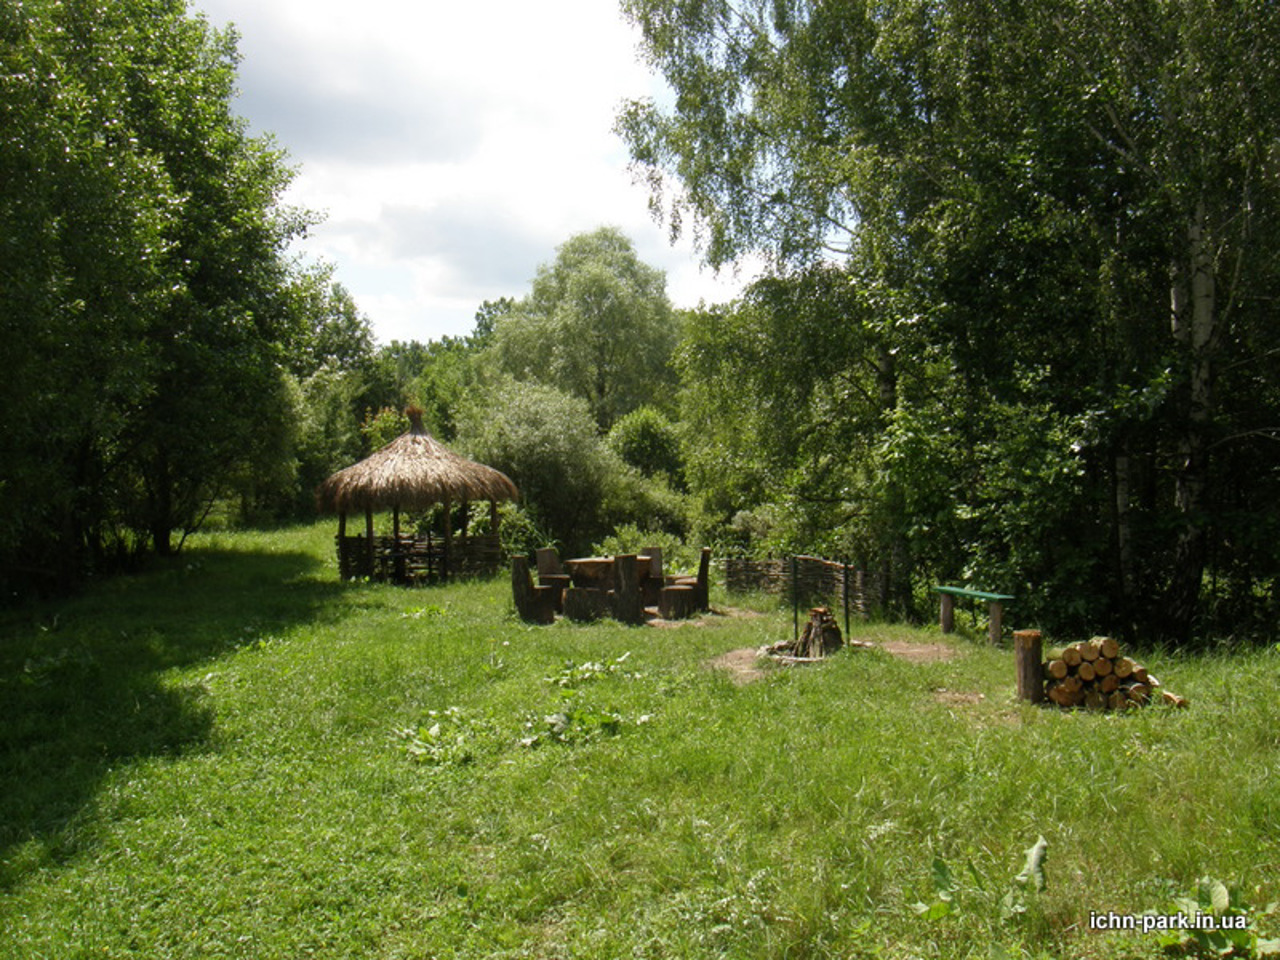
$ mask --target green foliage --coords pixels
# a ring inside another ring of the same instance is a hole
[[[772,517],[773,536],[805,549],[843,540],[882,567],[906,610],[911,580],[975,572],[1033,599],[1028,609],[1061,628],[1091,620],[1186,642],[1199,615],[1227,612],[1215,629],[1237,635],[1258,631],[1268,605],[1258,603],[1280,570],[1270,520],[1248,505],[1275,499],[1274,443],[1280,392],[1271,358],[1280,347],[1264,306],[1280,292],[1280,185],[1272,175],[1277,138],[1277,22],[1258,4],[995,5],[964,0],[937,4],[628,0],[623,7],[641,32],[646,56],[676,92],[668,101],[631,103],[617,125],[676,231],[691,223],[712,264],[761,250],[780,268],[736,309],[696,318],[680,352],[690,488],[722,525],[743,510]]]
[[[631,722],[617,711],[602,707],[568,705],[562,711],[526,720],[524,727],[526,734],[519,742],[522,747],[533,748],[546,744],[583,745],[602,739],[620,736],[628,723],[645,724],[651,719],[647,714]]]
[[[459,416],[459,442],[471,456],[507,474],[517,485],[534,525],[572,554],[583,551],[617,523],[649,515],[654,501],[651,481],[645,481],[621,461],[599,435],[586,402],[554,388],[526,382],[503,380],[490,384],[486,393],[476,395]]]
[[[374,413],[370,413],[360,427],[366,448],[371,451],[380,449],[407,431],[410,427],[409,418],[403,409],[385,407]]]
[[[963,909],[994,912],[1002,925],[1026,914],[1032,901],[1029,897],[1039,897],[1049,888],[1043,865],[1047,855],[1047,841],[1041,835],[1032,847],[1026,849],[1023,869],[1014,877],[996,903],[999,884],[988,882],[970,859],[965,866],[970,883],[962,885],[944,859],[934,856],[931,867],[930,878],[934,895],[931,903],[919,902],[912,905],[911,910],[924,921],[932,923],[957,914]]]
[[[504,555],[524,554],[533,557],[538,549],[558,544],[552,531],[541,525],[538,519],[524,504],[508,501],[499,504],[500,528],[500,539]]]
[[[644,675],[625,670],[624,665],[631,655],[629,651],[609,663],[591,661],[579,664],[569,661],[557,674],[545,678],[546,682],[564,690],[570,690],[605,678],[620,677],[627,679],[640,679]]]
[[[683,466],[680,450],[680,438],[678,428],[656,407],[642,406],[626,414],[614,424],[608,435],[608,443],[623,460],[647,476],[661,475],[678,484],[683,481]]]
[[[286,306],[296,315],[297,342],[291,348],[291,368],[298,377],[307,377],[322,369],[338,370],[348,374],[365,373],[374,355],[374,338],[368,319],[361,314],[350,293],[333,279],[334,268],[330,265],[313,265],[296,272],[288,286]]]
[[[476,761],[477,753],[494,747],[495,732],[492,724],[469,715],[455,705],[442,711],[428,710],[428,718],[421,726],[401,728],[395,731],[395,736],[404,743],[402,748],[410,759],[430,767],[437,768],[465,765]]]
[[[20,586],[68,586],[149,548],[165,553],[200,522],[217,496],[248,488],[255,474],[273,491],[289,486],[290,393],[280,371],[305,339],[304,315],[292,293],[286,245],[306,227],[308,217],[278,202],[292,175],[272,141],[254,138],[231,111],[237,56],[232,34],[213,31],[205,19],[188,15],[183,4],[125,0],[102,6],[32,0],[1,10],[0,177],[0,233],[7,241],[0,268],[0,334],[8,346],[0,403],[7,422],[0,449],[0,580],[6,593]]]
[[[1156,939],[1167,952],[1202,958],[1237,957],[1263,958],[1280,956],[1280,939],[1265,939],[1259,936],[1254,916],[1273,917],[1277,914],[1277,904],[1273,903],[1252,914],[1239,892],[1232,893],[1220,880],[1205,875],[1198,880],[1194,897],[1176,897],[1170,905],[1175,919],[1186,918],[1194,929],[1168,928],[1163,924],[1171,915],[1149,911],[1144,919],[1157,933]]]
[[[592,548],[593,555],[610,556],[620,554],[640,554],[648,548],[657,547],[662,550],[664,569],[668,573],[673,571],[696,573],[700,560],[701,543],[682,534],[641,527],[633,523],[618,524],[613,533],[599,541]]]
[[[596,423],[605,431],[623,415],[670,392],[675,382],[668,362],[677,336],[672,312],[665,290],[665,275],[639,261],[631,241],[613,227],[571,237],[558,250],[555,262],[540,267],[528,298],[496,314],[492,349],[499,369],[519,380],[543,383],[585,400]]]

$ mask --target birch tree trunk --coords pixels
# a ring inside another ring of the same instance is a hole
[[[1171,299],[1172,332],[1186,366],[1187,390],[1176,477],[1175,504],[1181,524],[1170,585],[1168,612],[1172,633],[1185,640],[1190,631],[1198,605],[1206,555],[1206,533],[1202,518],[1209,454],[1208,432],[1213,410],[1213,361],[1219,337],[1213,257],[1206,238],[1207,207],[1201,198],[1189,225],[1186,240],[1186,261],[1175,263],[1172,270]]]

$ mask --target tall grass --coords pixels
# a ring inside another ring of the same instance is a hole
[[[1147,661],[1193,705],[1117,716],[1059,713],[1014,703],[1011,653],[959,638],[953,660],[912,664],[880,650],[848,651],[817,667],[777,670],[744,687],[706,664],[720,653],[788,636],[790,613],[768,608],[669,629],[604,624],[527,627],[511,616],[509,590],[501,578],[418,590],[337,582],[328,527],[202,538],[179,559],[65,602],[7,615],[0,636],[0,957],[988,957],[996,947],[1010,956],[1158,957],[1153,935],[1089,933],[1089,912],[1162,910],[1206,873],[1222,878],[1256,906],[1280,898],[1279,657],[1275,652]],[[1006,909],[1027,849],[1042,834],[1048,843],[1047,888]],[[870,640],[937,644],[936,632],[870,624],[860,630]],[[937,902],[939,869],[951,878],[947,915],[925,920],[912,906]],[[1275,935],[1274,918],[1256,916],[1259,931]]]

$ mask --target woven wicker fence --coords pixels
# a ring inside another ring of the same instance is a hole
[[[799,555],[794,557],[758,560],[727,557],[724,562],[726,588],[731,592],[763,591],[789,598],[795,596],[802,602],[823,600],[830,604],[843,604],[847,595],[850,612],[865,615],[879,603],[881,576],[878,572],[868,571],[857,566],[816,557]],[[794,592],[792,577],[793,568],[795,572]]]

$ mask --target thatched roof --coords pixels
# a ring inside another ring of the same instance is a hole
[[[395,508],[423,509],[444,501],[515,500],[520,494],[510,479],[499,471],[456,454],[435,440],[423,427],[420,412],[410,411],[411,429],[365,459],[330,476],[317,490],[317,504],[322,511],[341,513]]]

